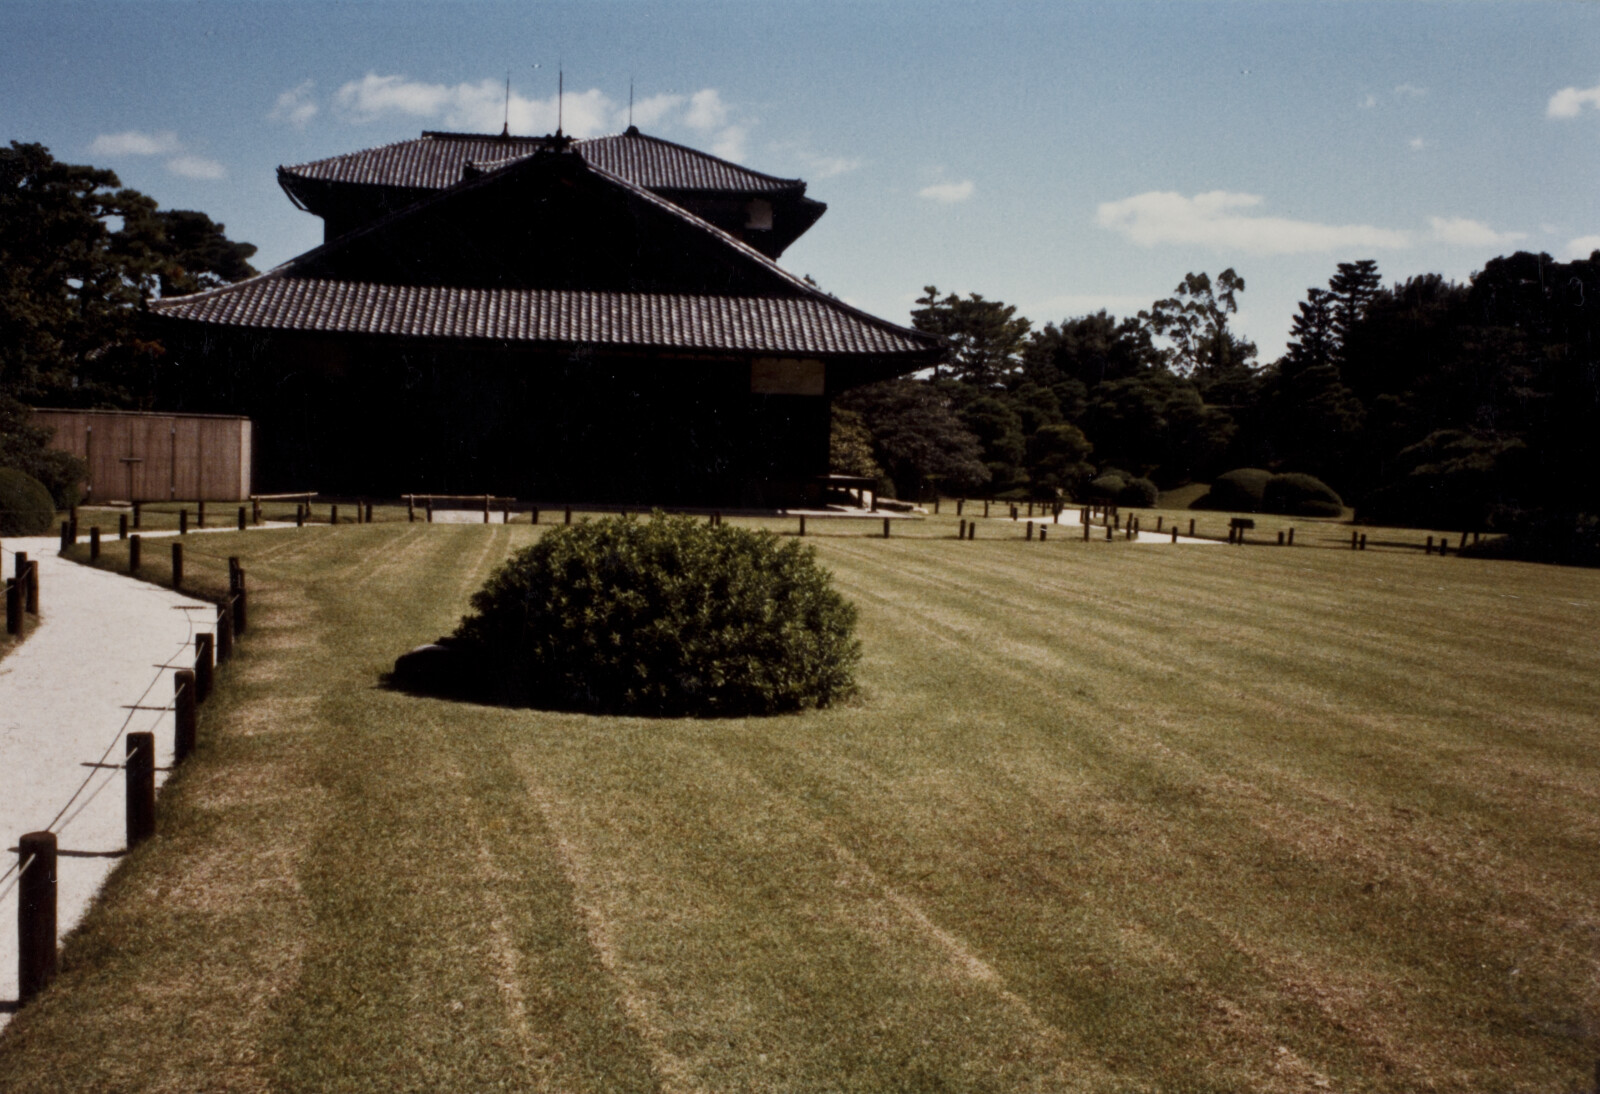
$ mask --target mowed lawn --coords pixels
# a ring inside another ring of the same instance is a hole
[[[657,721],[501,709],[408,696],[378,685],[397,653],[449,630],[488,571],[544,528],[384,524],[192,537],[191,573],[217,583],[223,554],[240,553],[252,581],[252,632],[202,716],[200,753],[162,798],[159,836],[127,860],[66,952],[65,974],[0,1037],[0,1089],[8,1091],[1012,1091],[1573,1091],[1587,1089],[1600,1041],[1600,573],[1399,552],[1025,540],[998,520],[958,544],[950,513],[881,540],[831,525],[811,542],[861,613],[861,697],[838,710],[759,720]]]

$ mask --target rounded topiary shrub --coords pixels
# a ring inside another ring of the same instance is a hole
[[[1260,512],[1263,507],[1266,486],[1273,476],[1271,472],[1257,468],[1241,468],[1220,475],[1212,482],[1210,491],[1204,498],[1205,505],[1208,509],[1244,512]]]
[[[1108,471],[1100,474],[1088,482],[1085,488],[1085,492],[1091,500],[1108,503],[1115,502],[1130,479],[1127,475],[1119,471]]]
[[[1149,508],[1154,506],[1159,495],[1159,490],[1150,479],[1142,477],[1134,477],[1125,480],[1123,485],[1117,492],[1114,499],[1117,505],[1133,508]]]
[[[856,609],[835,590],[811,549],[794,539],[658,513],[646,520],[626,516],[555,528],[507,562],[470,601],[475,612],[463,619],[454,640],[479,682],[497,699],[542,707],[663,716],[728,716],[766,714],[826,705],[850,694],[860,645],[853,637]]]
[[[1324,517],[1341,517],[1344,510],[1343,502],[1337,493],[1316,477],[1300,473],[1286,473],[1272,476],[1264,486],[1262,504],[1265,512],[1299,516]]]
[[[20,471],[9,468],[0,468],[0,535],[17,536],[42,534],[49,531],[55,515],[55,507],[50,492],[36,479]]]

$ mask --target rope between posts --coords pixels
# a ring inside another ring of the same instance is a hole
[[[31,855],[25,860],[20,860],[7,870],[5,874],[0,876],[0,882],[4,882],[7,878],[11,878],[10,882],[0,893],[0,901],[4,901],[19,884],[21,875],[32,863],[37,856]],[[12,878],[13,873],[17,876]]]

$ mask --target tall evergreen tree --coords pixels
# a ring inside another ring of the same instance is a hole
[[[989,300],[974,292],[965,298],[952,294],[941,297],[936,286],[927,286],[912,315],[914,329],[945,337],[951,344],[949,363],[954,378],[981,387],[1001,386],[1014,377],[1020,367],[1022,354],[1031,326],[1029,319],[1016,316],[1015,306]],[[941,378],[942,366],[935,366],[935,379]]]

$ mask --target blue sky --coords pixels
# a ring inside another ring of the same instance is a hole
[[[1432,271],[1462,280],[1497,254],[1538,249],[1566,259],[1600,247],[1600,4],[1300,3],[1069,4],[890,2],[292,3],[0,3],[0,138],[44,142],[60,159],[106,166],[168,207],[201,209],[261,249],[258,265],[274,265],[320,242],[320,221],[294,209],[276,185],[273,168],[416,136],[423,128],[499,131],[509,70],[514,132],[552,129],[557,65],[566,71],[565,129],[585,136],[624,126],[631,78],[640,128],[778,175],[804,177],[830,211],[782,260],[846,300],[901,322],[924,284],[1009,301],[1040,325],[1103,307],[1128,315],[1169,293],[1188,271],[1235,269],[1247,280],[1237,323],[1271,361],[1282,349],[1296,302],[1346,260],[1375,257],[1387,281]]]

